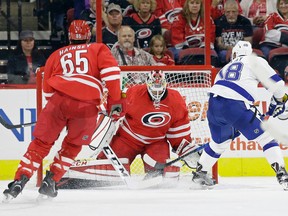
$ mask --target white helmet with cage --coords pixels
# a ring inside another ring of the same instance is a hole
[[[160,70],[152,70],[148,75],[146,82],[148,91],[150,95],[154,101],[160,101],[161,99],[165,93],[166,89],[166,85],[167,85],[164,72]]]
[[[233,47],[231,56],[231,60],[233,60],[238,57],[241,56],[251,55],[253,51],[252,48],[251,43],[247,41],[238,41],[236,45]]]

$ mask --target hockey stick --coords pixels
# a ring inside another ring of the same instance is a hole
[[[95,132],[93,136],[93,141],[89,144],[90,149],[96,151],[89,157],[96,157],[102,150],[105,155],[111,162],[112,165],[121,178],[127,186],[128,188],[133,189],[140,189],[152,187],[157,185],[162,182],[162,176],[157,177],[149,179],[142,181],[132,181],[129,172],[125,168],[123,164],[119,159],[110,146],[112,139],[120,124],[122,120],[121,117],[115,124],[109,116],[105,115],[101,120],[102,121]]]
[[[149,165],[153,167],[158,170],[162,170],[166,167],[170,166],[186,157],[191,154],[194,153],[198,152],[203,149],[204,149],[207,144],[208,146],[208,143],[206,143],[191,151],[185,154],[184,154],[177,158],[173,160],[166,163],[160,163],[156,161],[147,154],[146,153],[143,157],[143,160]]]
[[[27,123],[19,124],[15,125],[7,123],[2,117],[1,115],[0,118],[0,122],[5,128],[10,129],[20,128],[30,126],[32,126],[36,124],[36,122]]]
[[[112,165],[116,171],[117,171],[124,182],[128,185],[130,184],[130,175],[122,163],[114,152],[110,147],[109,144],[108,146],[104,146],[102,150],[106,157],[111,161]]]
[[[103,146],[103,151],[107,158],[111,161],[112,165],[117,172],[118,172],[120,176],[127,186],[128,188],[133,189],[142,189],[146,188],[153,187],[160,184],[161,183],[163,179],[162,176],[159,176],[145,180],[138,182],[132,180],[130,175],[117,156],[114,152],[110,147],[111,146],[105,146],[104,148]]]

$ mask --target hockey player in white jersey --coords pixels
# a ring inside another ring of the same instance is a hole
[[[208,186],[214,186],[214,181],[206,174],[216,162],[234,138],[242,133],[248,140],[255,140],[262,146],[265,157],[275,172],[278,182],[283,186],[284,190],[288,190],[288,175],[286,171],[283,157],[278,143],[266,132],[261,129],[261,115],[253,105],[253,102],[258,100],[257,95],[257,87],[259,82],[270,92],[273,94],[269,108],[268,115],[275,117],[284,112],[288,97],[285,91],[285,84],[281,79],[263,58],[253,55],[251,44],[245,41],[239,41],[232,50],[232,54],[231,61],[220,70],[216,77],[215,82],[210,91],[209,105],[207,114],[212,140],[205,148],[198,162],[196,172],[193,172],[193,176],[192,180],[197,183]]]

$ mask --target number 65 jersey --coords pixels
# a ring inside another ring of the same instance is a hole
[[[259,99],[257,95],[259,82],[269,91],[276,97],[277,92],[274,90],[277,90],[277,86],[283,86],[284,82],[275,72],[269,65],[267,61],[261,57],[253,58],[253,61],[249,59],[251,56],[241,56],[236,58],[230,62],[221,69],[216,76],[214,85],[212,87],[208,92],[227,98],[247,102],[250,104]],[[272,86],[267,86],[265,80],[270,79],[277,84]],[[279,97],[283,97],[282,93],[279,92]]]
[[[105,86],[109,91],[109,96],[114,100],[119,100],[121,96],[120,83],[120,69],[118,66],[117,62],[106,45],[98,43],[93,43],[89,44],[73,44],[59,49],[52,53],[46,62],[44,72],[43,89],[46,99],[49,99],[55,91],[59,92],[81,101],[87,101],[94,104],[99,105],[103,91],[103,82],[105,82]]]

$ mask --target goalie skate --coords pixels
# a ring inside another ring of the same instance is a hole
[[[4,195],[3,203],[7,203],[11,200],[17,197],[22,191],[24,187],[29,180],[29,179],[26,175],[22,175],[20,180],[16,180],[8,184],[8,189],[5,189],[3,193]]]

